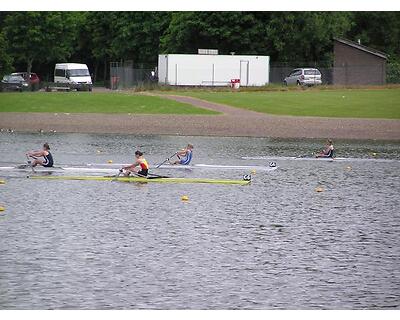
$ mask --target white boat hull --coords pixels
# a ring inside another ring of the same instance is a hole
[[[327,158],[305,157],[291,157],[279,156],[275,157],[271,156],[248,156],[244,157],[241,157],[241,159],[246,160],[259,160],[278,161],[285,160],[308,161],[322,161],[335,162],[339,161],[350,162],[369,162],[367,161],[376,162],[400,162],[400,160],[394,159],[389,159],[367,158],[347,158],[343,157]]]
[[[232,170],[252,170],[267,171],[271,171],[276,170],[279,166],[272,167],[268,166],[254,165],[226,165],[204,164],[180,165],[163,164],[163,165],[157,168],[157,164],[149,166],[151,170],[162,169],[174,169],[181,170],[204,169],[209,169]],[[94,163],[92,164],[87,164],[88,167],[99,167],[103,168],[112,167],[116,169],[127,166],[131,164],[102,164]]]
[[[38,166],[34,168],[34,172],[66,172],[109,173],[115,173],[122,167],[130,164],[106,164],[102,165],[96,164],[96,166],[93,164],[88,164],[88,167],[61,166],[49,167],[44,167]],[[221,165],[196,164],[192,165],[163,165],[157,169],[173,169],[190,170],[195,169],[228,170],[242,170],[250,171],[254,170],[259,171],[272,171],[277,169],[279,167],[257,166],[258,165],[252,166],[244,165],[240,166],[228,165]],[[31,166],[23,165],[21,166],[6,166],[0,167],[0,171],[27,172],[32,172]],[[150,168],[150,172],[151,171],[157,170],[155,166]]]

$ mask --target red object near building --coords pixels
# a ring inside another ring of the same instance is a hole
[[[239,89],[240,87],[240,79],[231,79],[230,83],[231,87],[231,88],[235,89]]]

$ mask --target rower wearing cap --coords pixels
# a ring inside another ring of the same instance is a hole
[[[40,165],[44,167],[53,167],[54,162],[53,159],[52,155],[50,152],[50,148],[48,143],[44,143],[43,148],[42,150],[34,151],[30,151],[26,153],[26,156],[30,157],[34,159],[30,166],[34,167]],[[42,157],[44,159],[38,159],[38,157]]]
[[[192,159],[193,153],[193,148],[194,148],[192,144],[188,144],[187,146],[176,153],[176,157],[177,155],[178,159],[177,161],[170,163],[175,165],[177,164],[184,165],[189,165]]]
[[[141,151],[136,151],[135,154],[136,162],[131,165],[121,168],[120,172],[126,171],[124,173],[125,176],[129,176],[132,173],[136,174],[140,176],[144,176],[144,177],[148,175],[149,166]]]
[[[315,156],[318,158],[334,158],[334,153],[335,151],[332,140],[330,139],[328,139],[326,144],[326,148],[320,153]]]

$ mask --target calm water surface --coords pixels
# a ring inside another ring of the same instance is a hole
[[[400,142],[336,141],[338,156],[368,158],[375,152],[377,157],[397,161],[370,161],[336,162],[277,160],[278,170],[271,172],[257,172],[250,186],[178,184],[154,184],[142,185],[116,182],[78,181],[51,181],[26,179],[23,174],[0,173],[7,180],[5,185],[0,185],[0,205],[7,209],[0,213],[0,309],[9,309],[311,309],[400,309],[400,217],[399,208]],[[280,140],[275,139],[108,135],[54,134],[50,135],[1,133],[0,138],[1,166],[7,162],[24,163],[24,152],[48,141],[57,162],[67,164],[103,163],[111,159],[115,163],[130,162],[136,146],[144,151],[150,163],[158,163],[188,141],[195,145],[195,163],[264,165],[266,160],[241,160],[242,156],[276,155],[289,156],[308,154],[323,147],[324,140]],[[239,178],[249,172],[205,170],[159,171],[184,177],[210,177]],[[189,195],[189,202],[181,202],[181,195]],[[314,192],[317,186],[324,187],[324,192]]]

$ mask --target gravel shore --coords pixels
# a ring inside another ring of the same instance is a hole
[[[194,115],[143,115],[78,113],[73,114],[63,113],[0,113],[0,127],[4,130],[11,129],[15,131],[25,132],[44,131],[92,133],[120,133],[143,134],[192,135],[215,136],[240,136],[263,137],[304,138],[365,139],[388,140],[400,140],[400,120],[371,119],[333,118],[282,116],[274,116],[204,101],[196,98],[168,95],[162,95],[166,98],[221,112],[221,115],[198,116]]]

